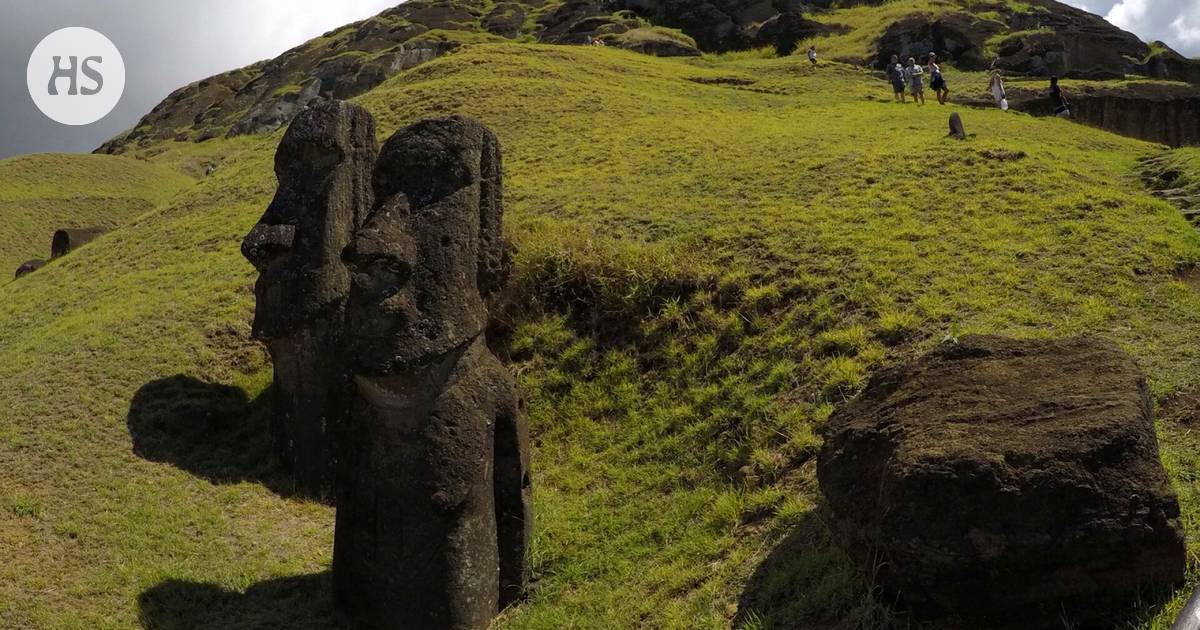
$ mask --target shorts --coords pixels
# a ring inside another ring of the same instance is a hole
[[[905,86],[903,80],[893,80],[892,84],[895,94],[901,94],[905,92]]]
[[[911,80],[911,90],[914,95],[923,94],[924,89],[924,85],[923,80],[919,78],[916,78]]]
[[[933,77],[931,81],[930,87],[935,91],[944,90],[948,90],[947,83],[942,75],[938,74]]]

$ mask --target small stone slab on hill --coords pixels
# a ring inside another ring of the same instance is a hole
[[[1146,380],[1133,359],[1110,342],[1084,337],[1050,341],[1022,341],[974,335],[942,346],[917,361],[876,375],[862,394],[829,420],[817,474],[827,501],[835,540],[871,574],[886,601],[898,601],[920,618],[956,619],[972,627],[1062,627],[1062,617],[1086,624],[1113,622],[1113,615],[1183,582],[1186,557],[1179,507],[1161,463]]]

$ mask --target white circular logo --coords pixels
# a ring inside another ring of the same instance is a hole
[[[30,95],[37,106],[47,117],[66,125],[87,125],[102,119],[112,111],[121,98],[125,85],[125,69],[122,57],[114,44],[101,33],[84,27],[70,27],[58,30],[45,37],[32,52],[27,69],[27,84]]]

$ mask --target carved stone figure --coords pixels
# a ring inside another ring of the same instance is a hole
[[[334,477],[332,431],[350,400],[348,381],[339,352],[345,302],[351,279],[340,255],[372,204],[371,172],[378,152],[374,119],[363,107],[339,101],[324,101],[301,113],[290,126],[278,149],[274,164],[280,187],[261,220],[245,238],[241,251],[260,273],[255,290],[257,302],[252,335],[267,344],[276,370],[271,429],[278,453],[293,475],[297,489],[311,495],[326,495]]]
[[[35,259],[22,263],[15,272],[15,279],[19,279],[45,266],[45,260]]]
[[[484,332],[488,317],[485,299],[499,288],[504,266],[500,153],[496,136],[475,120],[455,117],[420,122],[395,134],[384,145],[374,174],[375,205],[344,256],[354,276],[346,311],[346,356],[357,392],[342,440],[333,572],[336,603],[357,622],[366,627],[444,630],[486,629],[501,607],[521,596],[527,576],[527,549],[532,522],[529,467],[529,439],[512,376],[487,347]]]
[[[103,228],[93,227],[94,228],[61,229],[56,231],[52,237],[51,252],[52,260],[63,256],[103,235],[107,231]]]

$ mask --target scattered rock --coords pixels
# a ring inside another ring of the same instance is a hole
[[[943,345],[918,361],[877,374],[860,396],[830,419],[818,464],[818,479],[826,497],[836,540],[875,580],[884,598],[902,603],[919,617],[959,619],[962,626],[1061,627],[1062,619],[1101,625],[1148,594],[1183,581],[1186,557],[1179,507],[1160,462],[1148,387],[1134,360],[1111,343],[1085,337],[1051,341],[1024,341],[974,336]]]
[[[349,292],[350,276],[340,256],[372,201],[371,178],[377,150],[374,119],[364,108],[340,101],[325,101],[301,113],[290,126],[276,153],[275,168],[280,187],[264,215],[243,241],[242,252],[260,273],[255,289],[256,301],[253,336],[268,345],[275,369],[271,431],[279,457],[292,474],[298,490],[313,496],[327,496],[333,481],[333,434],[350,402],[347,376],[339,360],[344,303]]]
[[[398,132],[384,144],[374,175],[375,205],[343,256],[355,274],[346,313],[346,357],[358,391],[344,435],[333,566],[335,601],[353,620],[370,627],[486,629],[503,605],[521,597],[528,575],[528,545],[532,522],[528,431],[519,406],[514,379],[488,348],[483,334],[489,318],[485,300],[499,289],[507,266],[502,231],[502,189],[500,149],[495,134],[473,119],[454,117],[421,122]]]
[[[15,279],[19,279],[43,267],[47,263],[43,260],[36,259],[34,260],[27,261],[19,266],[15,273]]]
[[[949,121],[949,136],[961,140],[965,140],[967,136],[965,130],[960,114],[956,112],[951,114]]]
[[[51,247],[51,258],[55,259],[64,256],[104,234],[108,230],[98,227],[90,228],[60,229],[53,235]]]

